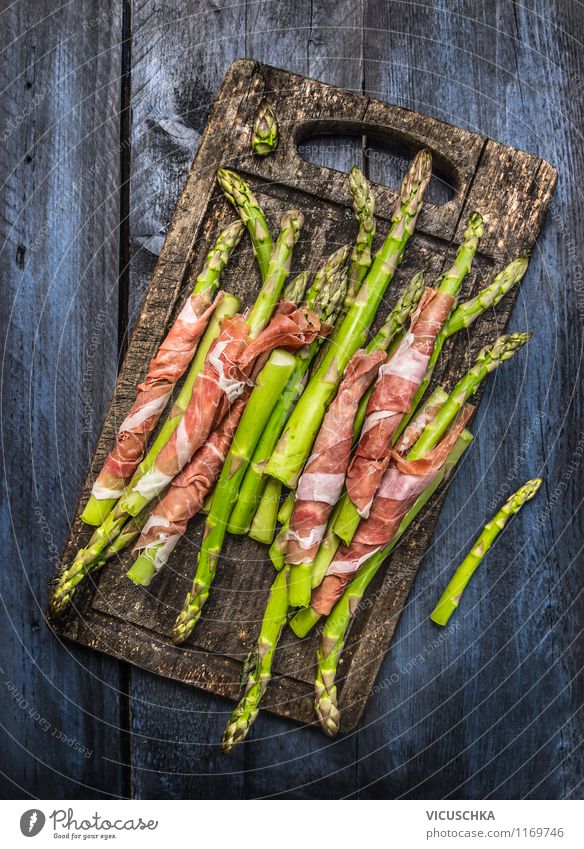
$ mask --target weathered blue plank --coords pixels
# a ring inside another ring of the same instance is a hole
[[[380,677],[380,688],[371,701],[360,737],[359,787],[361,797],[512,797],[559,798],[569,794],[577,782],[578,771],[573,752],[583,730],[576,713],[582,702],[581,659],[574,648],[582,617],[582,570],[577,566],[582,528],[580,465],[582,449],[582,397],[576,381],[582,349],[577,221],[582,209],[577,187],[574,125],[581,121],[582,91],[571,84],[582,58],[567,34],[583,24],[573,3],[528,9],[517,4],[460,4],[455,11],[444,3],[422,8],[399,3],[366,3],[366,88],[385,98],[484,133],[544,157],[559,167],[560,179],[550,215],[535,252],[511,323],[514,329],[527,328],[535,334],[527,354],[493,376],[473,430],[477,436],[452,485],[435,536]],[[510,488],[541,472],[547,479],[541,495],[519,517],[472,582],[449,632],[439,631],[427,618],[446,580],[479,528]]]
[[[124,794],[124,773],[112,761],[120,761],[118,665],[105,657],[58,642],[42,621],[48,582],[54,571],[115,379],[117,352],[117,292],[119,212],[120,4],[83,1],[52,11],[44,3],[16,2],[2,12],[2,31],[7,42],[1,60],[2,193],[0,287],[2,327],[1,437],[6,493],[2,503],[2,548],[5,564],[0,576],[0,639],[3,649],[0,662],[3,792],[6,796],[77,797]]]

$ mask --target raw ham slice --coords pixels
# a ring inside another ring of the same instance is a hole
[[[368,355],[364,350],[358,350],[349,363],[335,399],[327,411],[315,442],[312,454],[307,462],[296,491],[294,508],[286,538],[286,563],[297,564],[312,562],[322,540],[331,510],[341,495],[351,450],[354,422],[360,399],[372,383],[385,356],[382,350]]]
[[[409,330],[394,353],[379,371],[378,379],[368,403],[361,436],[347,474],[347,490],[349,497],[362,517],[367,518],[375,495],[384,473],[389,466],[391,441],[405,413],[409,412],[414,397],[423,380],[436,338],[448,316],[455,300],[451,295],[430,289],[425,292],[412,318]]]
[[[173,434],[158,456],[154,465],[135,486],[136,491],[147,499],[153,498],[175,477],[204,443],[212,429],[217,427],[230,407],[252,383],[249,376],[256,374],[258,361],[275,348],[284,347],[292,352],[311,342],[319,335],[327,331],[328,325],[322,325],[313,312],[292,307],[284,301],[283,310],[278,309],[270,323],[253,341],[249,341],[249,329],[243,316],[237,315],[224,321],[219,335],[209,351],[204,369],[195,381],[189,405]]]
[[[182,535],[186,532],[188,521],[199,512],[206,497],[213,487],[220,473],[251,390],[249,388],[233,405],[217,429],[213,431],[206,443],[194,456],[173,481],[167,493],[151,514],[134,549],[138,552],[154,544],[162,544],[163,548],[157,551],[154,564],[157,569],[164,565]]]
[[[115,447],[108,456],[92,489],[92,494],[98,499],[118,497],[141,461],[150,435],[156,426],[177,382],[186,370],[194,355],[196,347],[213,311],[223,296],[221,292],[211,304],[208,294],[191,294],[151,362],[144,382],[139,384],[135,402],[119,429]]]
[[[349,546],[341,545],[321,584],[312,594],[311,605],[316,612],[322,615],[328,615],[342,594],[347,584],[363,563],[393,540],[403,519],[418,498],[439,472],[474,410],[472,406],[466,405],[442,440],[423,459],[410,461],[405,459],[396,451],[392,452],[391,463],[384,475],[374,500],[369,518],[362,521]]]
[[[255,361],[259,355],[277,348],[282,348],[296,350],[306,344],[310,344],[316,337],[324,337],[331,332],[332,327],[320,321],[317,315],[309,308],[298,309],[291,301],[280,302],[272,319],[265,331],[254,341],[249,344],[244,353],[241,360],[241,364],[244,369]]]

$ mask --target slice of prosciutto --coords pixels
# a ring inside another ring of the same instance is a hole
[[[353,456],[347,475],[347,493],[363,519],[368,517],[374,496],[389,465],[391,454],[391,441],[405,413],[409,412],[413,400],[423,380],[436,338],[449,315],[455,300],[453,296],[429,288],[424,294],[412,318],[409,330],[393,354],[380,369],[377,381],[368,403],[360,440]]]
[[[191,294],[151,362],[145,379],[138,387],[136,399],[130,411],[119,428],[114,449],[109,454],[93,486],[92,495],[98,499],[117,498],[141,462],[150,435],[156,426],[177,382],[187,369],[194,355],[198,342],[206,327],[211,314],[223,296],[220,292],[212,303],[207,294]]]
[[[312,562],[322,540],[330,513],[341,494],[349,461],[352,442],[354,422],[360,400],[374,380],[385,355],[382,350],[369,354],[361,349],[355,353],[348,365],[336,396],[325,415],[311,454],[301,475],[295,495],[294,507],[286,537],[286,563],[297,564]]]
[[[165,564],[182,535],[186,532],[188,521],[198,513],[218,478],[246,404],[251,389],[248,387],[244,393],[232,406],[217,429],[213,431],[205,444],[174,479],[166,494],[150,515],[134,548],[136,553],[155,544],[161,544],[154,557],[154,566],[158,570]]]
[[[256,374],[263,358],[276,348],[282,347],[289,351],[297,350],[329,331],[328,325],[322,324],[312,310],[302,310],[284,301],[276,311],[270,323],[253,341],[249,339],[249,328],[243,316],[237,315],[224,321],[220,333],[208,353],[204,369],[195,381],[189,405],[171,437],[159,454],[154,465],[136,485],[135,490],[148,500],[154,497],[178,474],[205,442],[212,429],[217,427],[231,406],[253,382],[251,378]]]
[[[320,586],[313,591],[311,605],[316,612],[322,615],[328,615],[342,594],[347,584],[363,564],[393,540],[403,519],[422,493],[432,482],[441,469],[474,410],[472,406],[466,405],[442,440],[422,459],[409,461],[396,451],[392,452],[391,462],[383,477],[368,518],[362,521],[349,546],[341,545]]]

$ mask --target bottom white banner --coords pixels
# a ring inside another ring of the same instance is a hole
[[[571,848],[584,846],[584,801],[495,801],[491,802],[391,801],[296,801],[303,811],[292,812],[289,801],[170,800],[166,801],[27,801],[0,802],[5,845],[12,847],[33,839],[39,848],[49,841],[54,845],[64,842],[103,845],[104,840],[115,846],[177,845],[178,840],[210,849],[218,843],[222,848],[228,840],[235,849],[258,849],[268,845],[277,849],[297,849],[327,842],[334,849],[355,848],[366,843],[390,847],[400,843],[408,847],[482,847],[506,845]]]

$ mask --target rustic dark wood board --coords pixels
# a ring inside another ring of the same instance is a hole
[[[345,175],[310,164],[298,155],[297,145],[316,133],[353,133],[397,143],[411,152],[428,145],[434,154],[437,168],[455,189],[452,199],[440,206],[425,204],[417,229],[388,298],[387,307],[405,280],[422,266],[436,275],[460,238],[468,215],[476,208],[485,214],[488,229],[475,264],[479,270],[464,292],[470,296],[504,261],[532,248],[555,184],[555,169],[538,158],[412,112],[247,60],[232,64],[216,100],[198,152],[172,222],[121,371],[81,502],[85,499],[148,362],[177,311],[218,229],[234,215],[213,184],[216,167],[225,162],[249,177],[273,226],[284,209],[295,204],[305,213],[305,224],[293,262],[297,269],[313,266],[336,246],[350,240],[354,230]],[[272,573],[265,549],[249,540],[229,539],[214,590],[194,635],[185,647],[173,648],[169,641],[170,629],[192,578],[202,523],[197,520],[177,550],[171,564],[148,591],[138,590],[123,577],[130,554],[88,581],[76,597],[75,609],[64,622],[51,624],[62,635],[158,673],[233,698],[237,697],[240,665],[256,635]],[[344,659],[344,682],[341,693],[342,730],[349,730],[358,722],[434,527],[443,494],[397,551],[372,591],[376,600],[358,615]],[[275,665],[277,678],[264,704],[270,710],[308,723],[312,721],[312,683],[316,632],[311,640],[292,641],[287,634]],[[471,338],[459,338],[447,347],[438,377],[450,384],[460,376],[482,345],[504,327],[513,306],[511,297],[478,323]],[[277,153],[262,160],[249,156],[249,129],[257,104],[268,95],[280,117],[281,139]],[[226,277],[226,288],[241,296],[244,305],[252,301],[258,280],[247,244],[238,254]],[[376,184],[378,229],[385,232],[395,198],[395,190]],[[77,518],[63,556],[67,563],[89,534]]]

